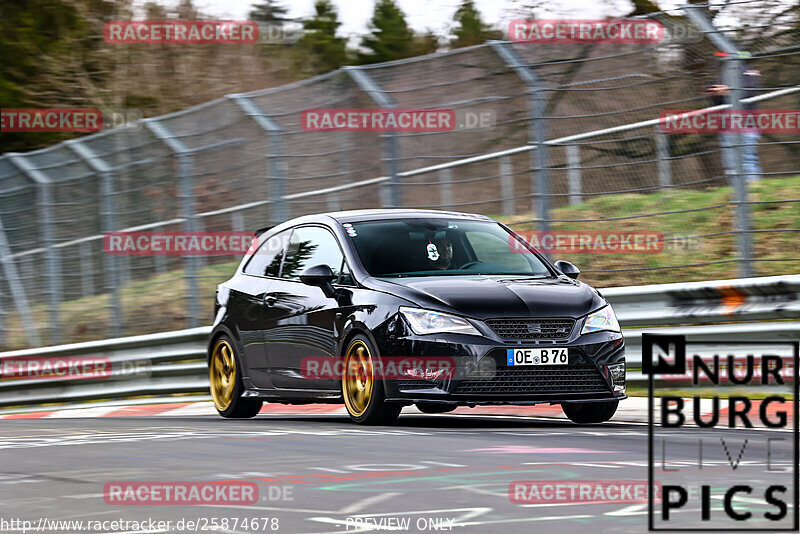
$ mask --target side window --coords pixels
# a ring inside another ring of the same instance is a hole
[[[244,268],[244,273],[259,276],[278,276],[283,257],[291,231],[287,230],[265,240],[253,255]]]
[[[343,261],[343,257],[336,240],[332,233],[322,227],[302,227],[294,229],[288,247],[282,270],[281,277],[295,280],[299,280],[299,274],[309,267],[322,264],[327,264],[338,278]]]

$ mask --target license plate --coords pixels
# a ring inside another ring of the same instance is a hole
[[[507,366],[528,366],[551,365],[568,365],[568,348],[548,348],[546,349],[507,349]]]

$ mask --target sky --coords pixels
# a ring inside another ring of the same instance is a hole
[[[452,24],[452,18],[461,0],[396,0],[405,14],[408,23],[416,32],[423,32],[429,29],[440,35],[448,34]],[[539,18],[600,18],[622,14],[630,10],[631,2],[627,0],[552,0],[547,3],[551,12],[538,14]],[[361,35],[368,32],[368,22],[373,12],[374,0],[332,0],[338,9],[340,19],[343,24],[339,32],[344,36]],[[507,0],[474,0],[486,22],[499,27],[506,27],[509,22],[518,16],[519,6],[530,2]],[[245,20],[255,0],[195,0],[195,5],[203,11],[217,17]],[[294,18],[306,17],[313,13],[314,0],[285,0],[280,3],[289,9],[289,15]]]

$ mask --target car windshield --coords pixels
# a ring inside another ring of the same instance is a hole
[[[496,222],[431,218],[360,222],[344,225],[365,269],[373,276],[380,277],[433,276],[452,275],[517,275],[545,277],[552,274],[538,257],[512,234]]]

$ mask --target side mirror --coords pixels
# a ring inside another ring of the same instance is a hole
[[[320,264],[305,269],[299,276],[302,283],[306,285],[318,287],[322,290],[326,297],[333,298],[335,291],[332,284],[335,277],[330,267],[324,264]]]
[[[560,260],[555,262],[555,267],[565,275],[572,279],[577,279],[580,274],[580,270],[573,264],[564,260]]]

